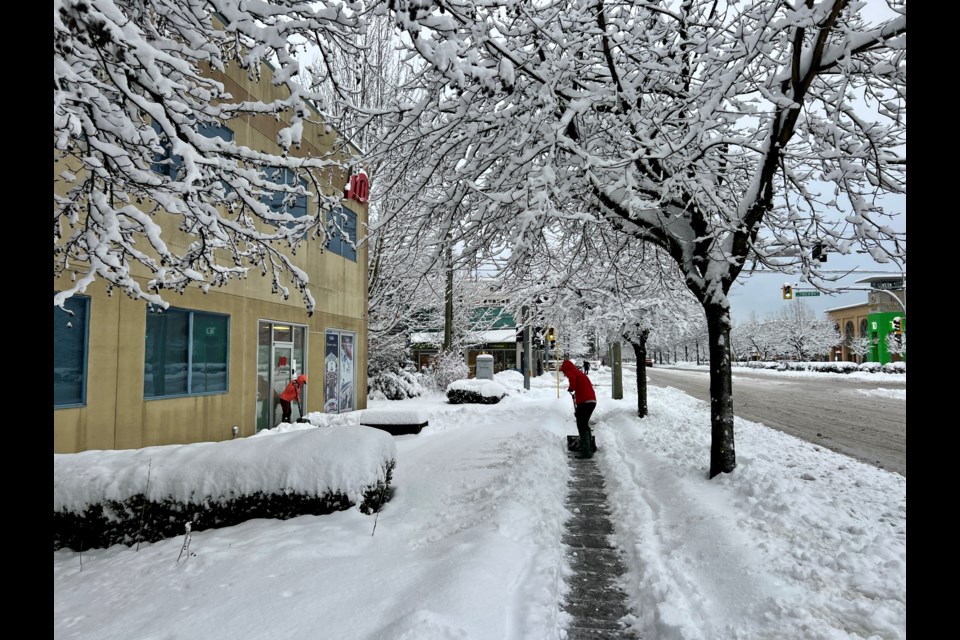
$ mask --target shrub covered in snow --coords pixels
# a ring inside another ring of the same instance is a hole
[[[805,371],[839,373],[847,374],[856,372],[879,373],[905,373],[905,363],[901,362],[891,363],[884,365],[874,362],[866,362],[859,365],[853,362],[843,361],[824,361],[820,362],[806,361],[747,361],[735,363],[733,365],[753,369],[768,369],[782,371]]]
[[[841,373],[848,374],[858,371],[859,367],[856,363],[845,361],[834,361],[832,362],[811,362],[807,363],[809,370],[822,372]]]
[[[54,455],[54,548],[82,549],[154,541],[183,534],[188,522],[192,531],[234,525],[253,518],[287,518],[330,513],[357,505],[363,513],[373,513],[393,495],[390,485],[397,452],[392,438],[382,431],[354,424],[325,428],[310,428],[263,437],[126,450],[91,451]]]
[[[496,381],[479,379],[460,379],[449,384],[446,391],[446,395],[450,404],[463,404],[467,403],[480,404],[496,404],[508,393],[505,387]]]
[[[769,369],[774,370],[778,368],[780,363],[776,361],[746,361],[741,363],[733,363],[736,365],[754,369]]]
[[[432,362],[432,376],[434,385],[437,390],[446,389],[454,381],[467,378],[469,374],[469,369],[462,355],[453,351],[446,351],[436,355]]]
[[[397,368],[396,369],[381,371],[368,379],[370,388],[369,399],[402,400],[421,396],[425,391],[421,373]]]
[[[900,374],[905,374],[906,370],[906,363],[902,361],[896,362],[890,362],[883,365],[882,370],[883,373]]]

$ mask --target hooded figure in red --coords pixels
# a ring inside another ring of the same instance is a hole
[[[566,376],[569,381],[568,391],[573,395],[575,407],[575,415],[581,445],[577,458],[591,458],[595,450],[592,445],[592,436],[589,424],[589,420],[596,406],[596,396],[590,379],[569,360],[564,360],[560,368],[561,372]]]
[[[291,401],[296,400],[301,409],[302,414],[301,396],[300,391],[302,386],[307,383],[307,376],[302,374],[290,382],[285,389],[279,396],[279,403],[282,409],[282,422],[291,423],[291,418],[292,410]]]

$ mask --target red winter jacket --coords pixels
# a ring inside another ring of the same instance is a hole
[[[560,368],[561,372],[568,378],[570,384],[568,390],[574,392],[575,404],[579,405],[585,402],[596,402],[596,396],[590,379],[569,360],[564,360]]]
[[[300,399],[300,390],[301,386],[307,383],[307,376],[302,374],[292,381],[291,381],[285,389],[280,395],[281,400],[291,401]]]

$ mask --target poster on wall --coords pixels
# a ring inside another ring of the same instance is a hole
[[[340,409],[339,400],[339,332],[327,330],[325,338],[325,356],[324,361],[325,365],[324,386],[324,413],[338,413]]]
[[[340,389],[340,411],[352,411],[354,408],[354,334],[342,333],[341,337],[340,378],[341,382]]]

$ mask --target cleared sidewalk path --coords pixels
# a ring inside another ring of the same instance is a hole
[[[639,636],[624,627],[620,620],[630,612],[626,604],[626,596],[616,583],[626,572],[618,552],[608,539],[614,530],[610,520],[603,478],[594,460],[581,460],[571,454],[570,461],[572,475],[566,504],[572,515],[562,539],[567,546],[573,572],[570,582],[571,589],[561,607],[574,618],[568,629],[568,640],[639,640]]]

